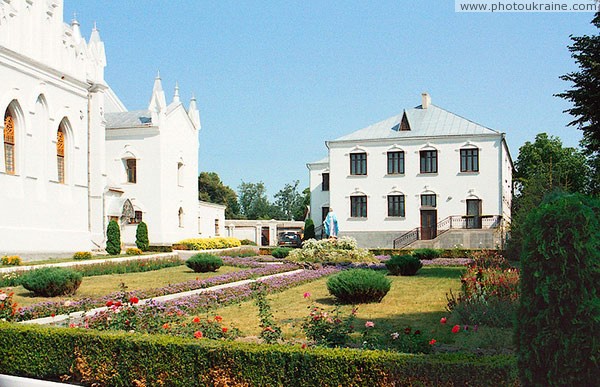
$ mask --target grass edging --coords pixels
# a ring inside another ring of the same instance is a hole
[[[296,386],[335,385],[369,386],[380,385],[514,385],[518,383],[515,357],[510,355],[480,356],[459,354],[411,355],[390,352],[319,348],[303,349],[299,346],[270,345],[185,339],[171,336],[87,331],[77,329],[28,326],[0,322],[0,373],[81,383],[85,385],[134,385],[140,382],[150,385],[161,385],[165,382],[174,386],[211,385],[228,380],[241,385],[292,385]]]

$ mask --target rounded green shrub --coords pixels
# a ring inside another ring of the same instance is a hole
[[[441,250],[429,248],[423,248],[421,249],[415,249],[412,253],[413,256],[419,259],[430,259],[439,258],[442,254],[443,251]]]
[[[141,249],[137,248],[127,248],[126,250],[126,254],[129,255],[142,255],[143,253],[143,251]]]
[[[65,295],[73,295],[79,287],[82,281],[82,274],[71,269],[58,267],[45,267],[47,268],[34,269],[22,276],[21,283],[24,288],[32,292],[37,296],[50,297]]]
[[[111,220],[107,227],[107,237],[106,250],[109,255],[116,255],[120,254],[121,250],[120,230],[117,221]]]
[[[142,221],[138,225],[136,229],[136,247],[142,251],[147,251],[149,247],[148,230],[146,223]]]
[[[250,246],[254,246],[258,245],[253,241],[248,239],[244,239],[240,241],[241,245]]]
[[[516,337],[519,374],[522,384],[526,386],[587,386],[598,385],[600,374],[600,200],[578,194],[563,194],[549,197],[527,217],[524,227],[528,232],[524,241],[522,259],[520,307],[517,314]]]
[[[417,273],[423,266],[420,260],[414,256],[408,255],[393,255],[389,260],[385,262],[386,267],[391,275],[412,276],[417,274]]]
[[[196,272],[212,272],[216,271],[223,265],[223,261],[220,257],[210,254],[204,254],[200,253],[202,254],[197,254],[191,257],[186,261],[186,265],[190,268]]]
[[[391,282],[383,273],[369,269],[348,269],[340,272],[330,277],[327,282],[327,287],[330,294],[336,297],[339,302],[346,304],[373,303],[380,302],[389,291],[391,287]]]
[[[277,247],[279,248],[274,248],[271,253],[271,254],[273,257],[283,259],[281,258],[286,258],[292,250],[291,248],[283,247]]]

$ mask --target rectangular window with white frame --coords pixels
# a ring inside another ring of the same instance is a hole
[[[367,175],[367,154],[363,152],[361,153],[350,153],[350,175]]]
[[[478,148],[472,148],[474,149],[468,148],[470,149],[460,149],[460,156],[461,159],[460,164],[460,168],[461,172],[479,172],[479,165]]]
[[[404,164],[405,160],[404,153],[403,151],[391,151],[387,153],[387,174],[404,174],[405,172]]]
[[[351,218],[367,218],[367,196],[363,195],[358,196],[350,196],[351,212]]]
[[[420,152],[420,173],[438,173],[437,150],[425,150]]]
[[[424,207],[436,207],[437,205],[436,195],[434,194],[422,194],[421,197],[421,206]]]
[[[405,217],[405,195],[387,195],[388,209],[388,217]]]
[[[328,173],[322,173],[322,186],[321,184],[322,191],[329,191],[330,189],[330,174]]]

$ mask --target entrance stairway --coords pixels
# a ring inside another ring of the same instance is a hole
[[[494,248],[502,244],[501,237],[496,232],[502,223],[502,216],[498,215],[486,215],[478,217],[458,215],[454,215],[448,217],[437,223],[436,227],[425,230],[421,227],[418,227],[405,233],[394,239],[393,246],[396,249],[409,248],[422,248],[426,247],[437,248],[452,248],[459,244],[464,248]],[[434,238],[428,239],[423,239],[424,235],[434,236]]]

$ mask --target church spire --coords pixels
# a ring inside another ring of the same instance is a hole
[[[192,93],[192,97],[190,101],[188,112],[188,116],[196,129],[199,130],[201,129],[201,124],[199,110],[197,109],[196,100],[195,96]]]
[[[71,26],[73,33],[73,37],[75,41],[76,45],[80,43],[82,39],[82,37],[80,29],[80,24],[77,19],[76,17],[76,13],[74,13],[73,18],[71,22]]]
[[[180,103],[179,89],[178,82],[176,82],[174,94],[173,99],[173,103]]]
[[[160,113],[165,111],[166,105],[166,101],[165,94],[163,90],[160,76],[160,72],[158,72],[156,77],[154,83],[151,99],[148,108],[151,112],[152,116],[152,121],[154,125],[158,125],[159,117]]]

